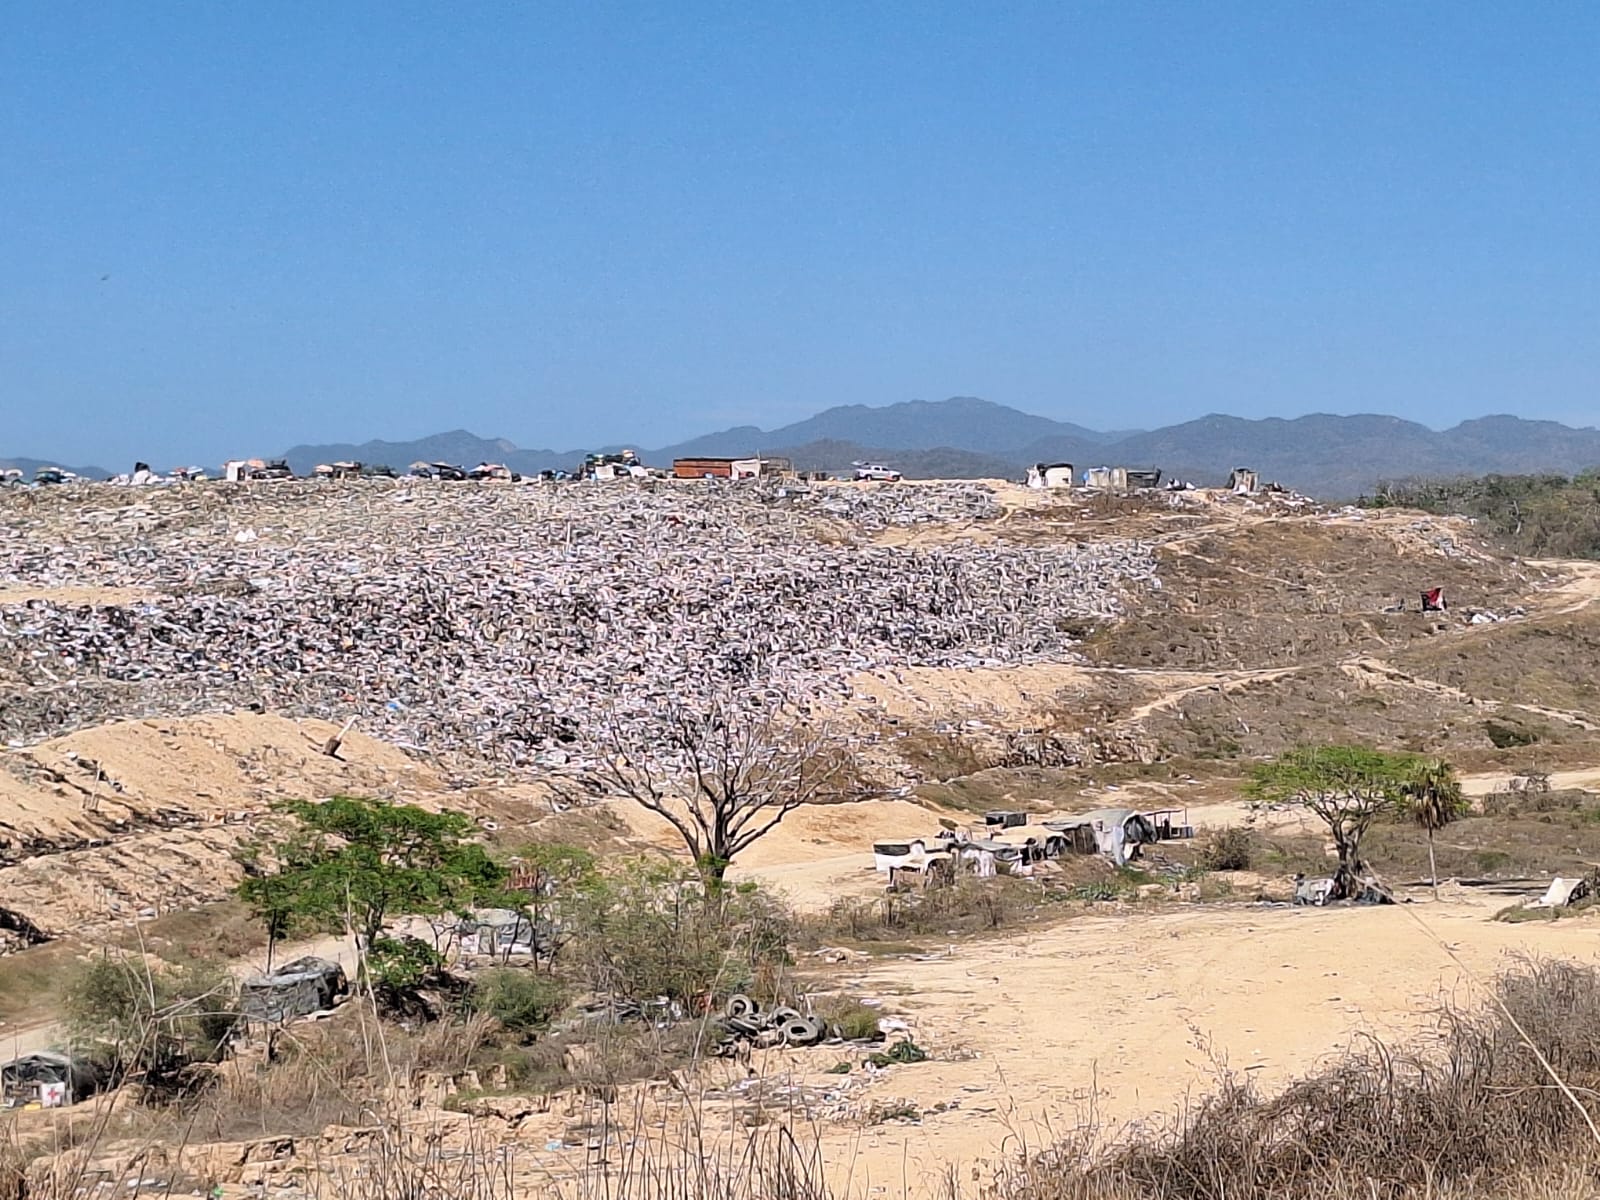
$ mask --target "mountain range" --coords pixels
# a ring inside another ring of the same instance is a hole
[[[679,456],[787,455],[799,469],[843,472],[858,460],[884,461],[914,478],[1019,478],[1034,462],[1160,467],[1167,475],[1204,485],[1223,483],[1234,466],[1250,466],[1263,477],[1326,500],[1352,499],[1385,479],[1462,474],[1572,472],[1600,465],[1600,430],[1501,415],[1469,420],[1441,432],[1391,415],[1319,415],[1251,420],[1217,414],[1154,430],[1100,431],[966,396],[938,402],[911,401],[879,407],[839,406],[774,430],[745,425],[652,449],[634,446],[647,464],[665,466]],[[587,450],[526,449],[507,440],[456,430],[413,440],[295,446],[282,454],[299,474],[321,463],[350,459],[404,468],[413,461],[502,462],[526,474],[577,466]],[[31,475],[40,460],[0,458],[0,468],[14,466]],[[108,472],[87,466],[77,473],[93,478]],[[623,443],[587,448],[615,452]]]
[[[1600,430],[1502,415],[1469,420],[1442,432],[1394,416],[1314,414],[1293,419],[1245,419],[1217,414],[1154,430],[1098,431],[967,396],[936,402],[913,401],[878,407],[834,406],[801,422],[767,430],[747,425],[652,449],[635,448],[647,464],[666,466],[676,457],[770,454],[790,457],[799,469],[843,471],[857,460],[884,461],[914,478],[1020,478],[1030,463],[1046,462],[1162,468],[1166,475],[1205,485],[1224,483],[1233,466],[1246,466],[1298,490],[1328,500],[1351,499],[1383,480],[1420,476],[1499,473],[1574,472],[1600,464]],[[295,446],[284,455],[299,473],[317,464],[346,458],[403,467],[413,461],[503,462],[525,473],[574,467],[587,451],[533,450],[459,430],[413,441]],[[616,451],[618,444],[591,449]]]

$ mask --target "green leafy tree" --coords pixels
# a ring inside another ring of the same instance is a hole
[[[393,916],[457,914],[501,893],[507,874],[472,838],[473,824],[465,815],[358,797],[338,796],[324,802],[289,801],[281,809],[296,821],[274,852],[277,869],[260,871],[242,881],[237,892],[268,925],[269,935],[297,921],[333,931],[352,930],[369,952],[378,947]]]
[[[1262,802],[1299,804],[1328,826],[1339,858],[1334,887],[1336,896],[1350,896],[1365,865],[1360,853],[1361,841],[1374,821],[1399,812],[1416,773],[1416,756],[1383,752],[1362,747],[1333,745],[1298,747],[1253,768],[1246,793]]]
[[[1435,833],[1470,812],[1470,803],[1464,796],[1459,780],[1450,764],[1439,758],[1424,758],[1411,763],[1411,773],[1402,786],[1402,806],[1405,816],[1425,832],[1427,838],[1431,881],[1434,897],[1438,899],[1438,880],[1434,845]]]
[[[272,859],[280,854],[264,842],[252,841],[241,844],[233,855],[245,873],[246,883],[237,890],[246,898],[254,914],[263,924],[267,937],[266,970],[271,971],[277,944],[290,936],[298,919],[299,896],[291,877],[273,869]]]

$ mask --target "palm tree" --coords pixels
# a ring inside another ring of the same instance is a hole
[[[1434,898],[1438,899],[1438,882],[1434,848],[1435,833],[1467,813],[1470,807],[1462,792],[1460,782],[1450,764],[1439,758],[1425,758],[1417,761],[1403,787],[1405,810],[1410,819],[1427,835],[1431,882]]]

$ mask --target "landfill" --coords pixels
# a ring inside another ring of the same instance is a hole
[[[592,753],[603,727],[649,746],[667,709],[735,694],[760,704],[808,705],[848,697],[851,673],[902,667],[962,667],[1070,659],[1082,621],[1114,617],[1134,591],[1158,585],[1153,551],[1137,541],[1098,540],[1041,547],[953,537],[928,546],[880,544],[883,529],[946,523],[968,526],[1002,518],[993,491],[981,485],[866,486],[769,482],[464,483],[381,479],[209,483],[139,489],[87,484],[0,491],[0,739],[15,747],[106,720],[206,712],[240,706],[339,720],[420,751],[462,753],[514,768],[567,765]]]

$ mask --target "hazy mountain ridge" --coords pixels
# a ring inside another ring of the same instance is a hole
[[[105,477],[113,473],[94,465],[77,467],[68,465],[58,460],[46,460],[23,457],[0,457],[0,470],[20,469],[25,479],[31,479],[40,467],[55,467],[89,479],[96,479]]]
[[[634,443],[610,442],[606,449],[632,444],[648,464],[666,466],[677,456],[788,455],[800,469],[842,472],[855,460],[885,461],[913,477],[1021,477],[1031,462],[1070,462],[1081,468],[1098,465],[1160,467],[1166,475],[1205,484],[1222,484],[1233,466],[1251,466],[1263,476],[1325,499],[1351,499],[1386,479],[1460,474],[1574,472],[1600,464],[1600,430],[1503,415],[1474,418],[1442,432],[1396,416],[1313,414],[1296,418],[1243,419],[1218,413],[1151,431],[1104,433],[968,396],[937,402],[912,401],[875,408],[857,405],[831,407],[808,419],[769,430],[744,425],[653,449]],[[413,440],[294,446],[283,455],[299,474],[319,463],[351,459],[403,469],[414,461],[503,462],[524,473],[575,467],[586,450],[523,449],[505,438],[487,438],[459,429]],[[0,461],[31,473],[40,460],[18,459]],[[80,474],[103,475],[97,468],[84,468]]]

